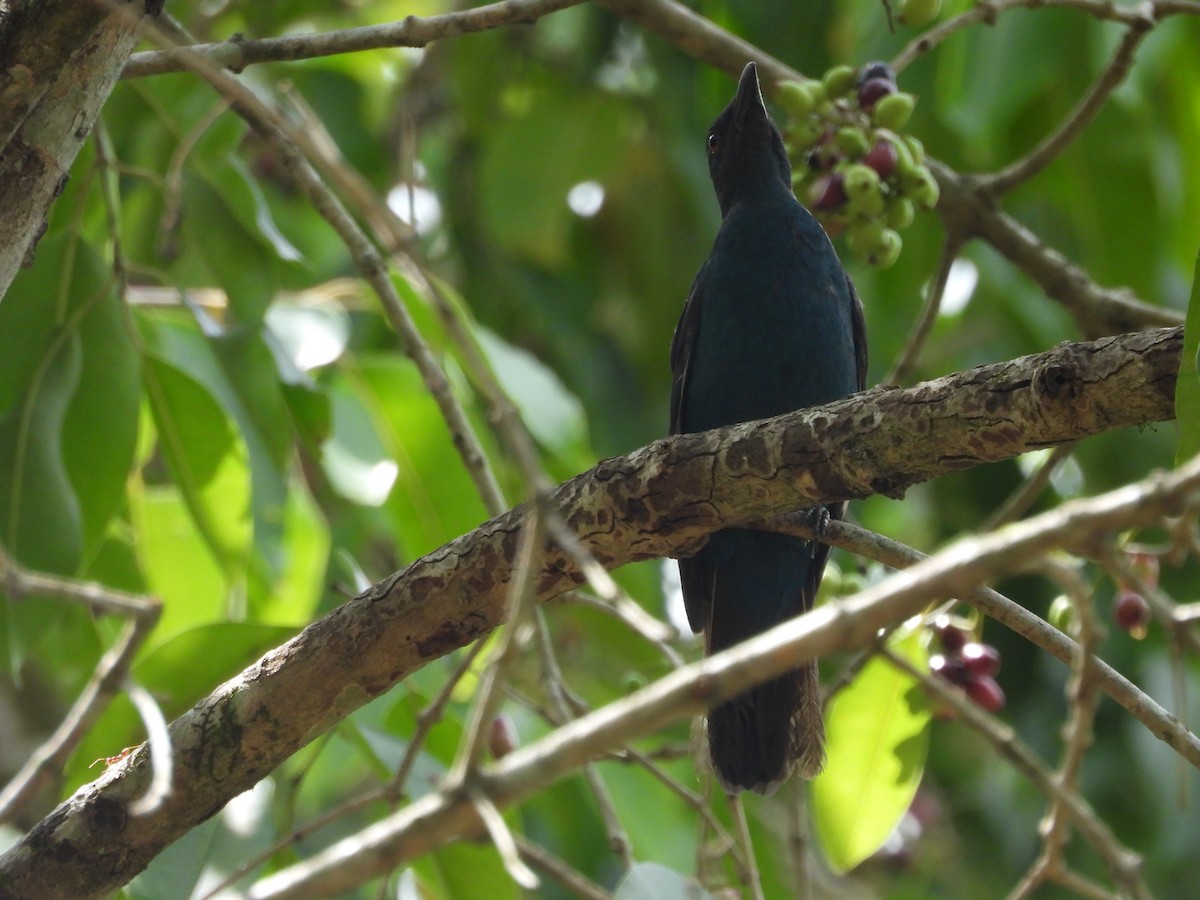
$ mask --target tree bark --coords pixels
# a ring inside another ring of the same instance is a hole
[[[908,486],[949,472],[1112,430],[1173,419],[1174,386],[1183,344],[1182,328],[1170,328],[1060,346],[1048,352],[962,372],[902,390],[877,389],[825,406],[755,423],[657,441],[626,456],[609,459],[558,487],[553,502],[578,539],[606,566],[684,553],[716,528],[782,514],[821,501],[861,498],[877,492],[898,498]],[[77,898],[101,894],[129,881],[162,849],[276,768],[295,751],[421,666],[483,635],[503,621],[525,509],[521,505],[424,557],[319,620],[212,693],[171,725],[175,771],[173,793],[159,810],[133,818],[126,809],[148,783],[149,763],[144,747],[79,790],[0,858],[0,898]],[[541,555],[536,600],[549,600],[583,581],[577,561],[552,545]]]
[[[101,6],[90,0],[46,0],[12,4],[0,20],[0,220],[5,223],[7,240],[0,244],[0,298],[4,295],[20,267],[31,261],[36,243],[45,230],[49,206],[65,186],[68,171],[121,73],[137,39],[132,17],[106,14]]]

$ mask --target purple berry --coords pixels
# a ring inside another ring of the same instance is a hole
[[[993,677],[999,672],[1001,664],[1001,653],[993,646],[976,642],[970,642],[962,647],[961,654],[965,668],[969,676],[973,678]]]
[[[985,677],[968,680],[965,686],[965,690],[970,699],[987,712],[996,713],[1005,706],[1005,696],[999,684],[990,675]]]

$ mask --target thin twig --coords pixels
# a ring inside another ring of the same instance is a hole
[[[1140,875],[1141,857],[1124,847],[1084,798],[1059,780],[1037,757],[1012,729],[978,707],[962,691],[940,677],[921,671],[885,646],[881,646],[880,654],[896,667],[921,683],[924,689],[939,702],[953,709],[958,719],[981,735],[1042,793],[1060,806],[1081,835],[1085,837],[1104,861],[1114,882],[1138,900],[1149,900],[1150,895]]]
[[[1098,686],[1144,725],[1153,734],[1171,747],[1193,766],[1200,769],[1200,740],[1175,716],[1101,659],[1094,660]],[[962,600],[1069,665],[1075,657],[1078,645],[1063,633],[1010,599],[988,587],[960,594]],[[834,520],[828,523],[820,537],[823,542],[877,561],[896,569],[904,569],[929,558],[913,548],[848,523]],[[754,527],[768,527],[810,539],[815,536],[810,524],[802,516],[760,523]]]
[[[183,56],[184,52],[203,58],[212,65],[238,72],[252,64],[300,60],[377,49],[404,47],[421,47],[446,38],[513,25],[528,24],[550,13],[579,4],[584,0],[506,0],[480,7],[427,17],[407,16],[402,21],[322,32],[254,40],[237,36],[221,42],[131,54],[121,78],[135,78],[191,69],[189,63]]]
[[[514,833],[513,837],[518,851],[523,860],[540,870],[565,889],[586,900],[612,900],[613,895],[570,866],[561,859],[544,848]]]
[[[540,881],[537,876],[521,859],[513,834],[495,804],[480,790],[473,788],[468,791],[468,795],[499,854],[503,865],[515,883],[526,890],[537,890],[540,886]]]
[[[912,371],[928,339],[938,315],[952,268],[962,246],[962,236],[956,232],[949,232],[945,237],[935,276],[929,286],[925,302],[900,356],[881,383],[885,385],[899,385]]]
[[[566,701],[566,682],[554,652],[551,638],[543,610],[538,608],[533,616],[545,690],[553,708],[562,723],[577,717]],[[609,848],[620,860],[623,867],[628,868],[633,862],[631,842],[621,822],[613,800],[595,764],[590,762],[583,769],[584,776],[595,799],[606,830]]]
[[[1072,600],[1075,612],[1073,631],[1079,647],[1066,688],[1069,713],[1064,729],[1064,749],[1061,763],[1055,777],[1063,787],[1074,790],[1085,752],[1092,744],[1094,718],[1099,698],[1095,680],[1094,651],[1099,641],[1099,625],[1094,607],[1091,587],[1073,566],[1047,561],[1046,569]],[[1065,852],[1070,835],[1068,815],[1058,798],[1050,798],[1049,806],[1040,828],[1044,846],[1038,858],[1010,895],[1011,900],[1023,900],[1033,894],[1040,885],[1066,871]]]
[[[1140,13],[1130,20],[1125,33],[1110,63],[1093,83],[1073,111],[1030,153],[996,173],[983,177],[979,183],[980,189],[998,197],[1009,192],[1041,171],[1066,149],[1091,123],[1112,94],[1128,75],[1137,49],[1153,28],[1155,22],[1145,4],[1133,7],[1133,12]]]
[[[129,619],[113,646],[99,659],[88,682],[54,733],[35,750],[19,771],[0,792],[0,823],[8,822],[46,786],[59,776],[72,752],[123,685],[134,657],[161,616],[161,603],[154,598],[137,596],[89,582],[80,582],[23,569],[0,545],[0,582],[10,602],[19,602],[28,596],[45,596],[82,604],[97,613],[127,615]]]
[[[733,794],[728,797],[735,824],[738,843],[742,851],[743,865],[741,872],[741,880],[750,889],[752,900],[764,900],[760,875],[743,803],[739,795]]]
[[[1076,441],[1054,447],[1033,473],[1027,477],[1015,491],[987,518],[979,526],[979,531],[991,531],[1019,518],[1032,506],[1050,481],[1057,468],[1071,456],[1077,445]]]
[[[913,39],[892,61],[893,68],[898,74],[920,56],[931,51],[956,33],[976,24],[994,25],[1000,15],[1016,9],[1039,9],[1045,7],[1069,8],[1081,11],[1098,20],[1117,22],[1132,26],[1146,17],[1148,7],[1152,16],[1159,19],[1172,14],[1200,15],[1200,6],[1189,0],[1181,2],[1158,2],[1123,5],[1105,0],[984,0],[958,15],[944,21]]]

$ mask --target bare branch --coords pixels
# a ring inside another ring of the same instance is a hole
[[[253,40],[235,36],[223,42],[188,46],[175,50],[151,51],[133,54],[121,74],[121,78],[133,78],[191,69],[184,57],[185,53],[203,57],[218,67],[239,73],[250,65],[268,62],[296,61],[339,54],[386,48],[425,46],[439,40],[516,24],[531,24],[539,18],[562,9],[579,4],[584,0],[505,0],[480,7],[428,17],[408,16],[401,21],[326,32]]]
[[[1110,531],[1152,522],[1200,505],[1200,458],[1174,472],[1160,475],[1089,500],[1073,502],[995,534],[961,540],[934,556],[854,596],[818,608],[724,652],[680,669],[633,695],[568,724],[537,743],[520,748],[480,774],[481,786],[498,806],[512,804],[568,774],[605,751],[673,721],[688,716],[812,657],[871,644],[879,627],[918,612],[932,596],[960,594],[1013,567],[1061,547],[1084,543]],[[249,894],[255,900],[317,897],[345,890],[384,865],[399,865],[479,826],[473,806],[459,794],[431,794],[297,867],[281,871],[259,882]],[[1115,879],[1142,897],[1137,857],[1125,850],[1075,793],[1063,789],[1009,734],[999,743],[1041,790],[1061,799],[1075,823],[1104,856]],[[974,727],[1003,728],[975,709],[985,722]]]
[[[1050,352],[971,370],[904,390],[877,391],[770,420],[658,441],[625,457],[607,460],[555,489],[553,504],[577,536],[606,567],[672,554],[719,526],[771,517],[822,502],[888,492],[952,471],[1118,427],[1171,418],[1183,330],[1165,329],[1083,344],[1064,345]],[[36,877],[39,898],[50,879],[71,897],[121,883],[142,868],[161,848],[263,777],[304,744],[430,660],[472,641],[503,621],[526,507],[518,507],[417,561],[321,619],[205,698],[172,725],[176,789],[159,812],[110,824],[112,814],[142,792],[148,773],[146,755],[139,751],[78,792],[0,860],[0,870],[14,886],[51,866],[56,875]],[[575,557],[552,545],[542,555],[536,589],[538,602],[558,595],[582,581]],[[1021,534],[1030,524],[1010,525],[1001,535]],[[1182,494],[1168,512],[1179,515]]]

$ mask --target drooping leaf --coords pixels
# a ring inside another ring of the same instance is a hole
[[[847,872],[882,846],[909,807],[922,777],[928,749],[929,706],[918,682],[881,658],[872,658],[849,686],[835,696],[828,713],[827,766],[812,783],[812,806],[817,836],[831,866],[838,872]],[[905,636],[890,639],[888,646],[914,664],[923,667],[927,664],[918,629],[911,629]]]

